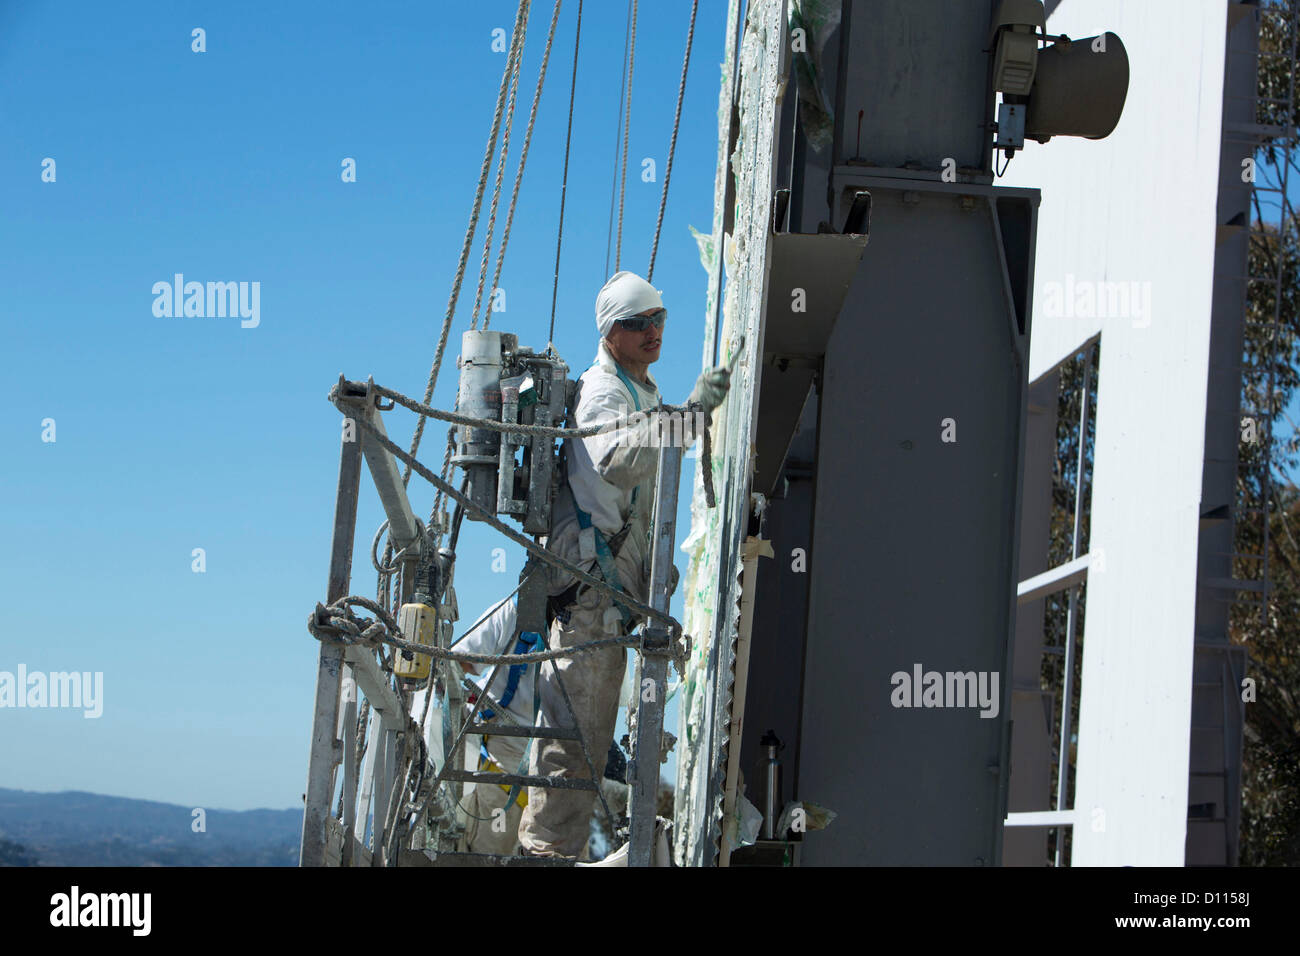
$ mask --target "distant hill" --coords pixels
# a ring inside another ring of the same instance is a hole
[[[296,866],[303,815],[300,810],[225,811],[206,808],[206,832],[192,832],[193,808],[150,801],[77,792],[41,793],[0,788],[0,866]]]

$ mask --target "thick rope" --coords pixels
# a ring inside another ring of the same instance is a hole
[[[454,426],[448,429],[446,446],[440,476],[444,481],[448,481],[451,465],[451,461],[455,447],[455,430]],[[438,527],[439,544],[441,540],[441,535],[450,529],[442,527],[442,522],[435,519],[444,506],[444,498],[440,490],[435,495],[434,502],[431,510],[429,522],[430,527]]]
[[[687,416],[686,421],[698,411],[698,405],[676,406],[662,404],[649,412],[636,412],[613,419],[603,424],[581,428],[562,428],[536,425],[505,423],[489,419],[483,419],[440,410],[414,400],[396,391],[371,382],[370,387],[374,393],[387,398],[425,417],[502,433],[522,434],[559,439],[579,439],[609,433],[644,421],[646,415],[656,413],[679,414]],[[706,495],[706,504],[710,509],[716,506],[712,470],[711,415],[707,424],[700,430],[702,478]],[[449,436],[448,454],[445,459],[442,479],[434,484],[439,489],[434,510],[444,498],[442,489],[449,486],[446,480],[451,445]],[[329,394],[330,402],[336,402],[338,389],[336,385]],[[373,431],[364,419],[357,419],[362,424]],[[400,456],[409,463],[412,456]]]
[[[610,596],[613,602],[641,615],[656,621],[668,628],[676,639],[681,636],[681,625],[671,617],[634,598],[628,593],[614,589],[604,581],[590,574],[511,528],[492,514],[442,480],[429,469],[397,446],[364,418],[356,418],[357,423],[377,443],[410,465],[413,470],[481,520],[524,548],[545,563],[566,572],[580,581]]]
[[[377,531],[373,539],[370,553],[372,564],[381,577],[391,574],[400,569],[398,564],[381,566],[377,552],[378,545],[388,527],[389,522],[386,518]],[[384,557],[388,558],[390,553],[387,549]]]
[[[652,280],[661,230],[665,212],[682,108],[693,41],[693,37],[699,0],[693,0],[685,52],[680,80],[674,120],[660,202],[647,274],[647,281]]]
[[[583,0],[579,0],[575,37],[574,54],[563,169],[559,218],[550,323],[548,331],[548,348],[552,347],[555,321],[559,273],[567,189],[567,180],[573,119],[579,49],[580,45]]]
[[[482,301],[488,266],[507,160],[519,79],[521,70],[523,42],[527,27],[526,21],[519,36],[512,38],[513,67],[500,154],[483,248],[475,299],[471,315],[471,329],[476,329],[479,308]],[[531,0],[522,0],[525,6],[530,6]],[[513,43],[514,38],[519,40],[517,48]]]
[[[501,422],[437,409],[408,397],[396,391],[372,382],[370,386],[373,393],[389,399],[423,416],[461,425],[503,433],[528,435],[561,439],[579,439],[608,433],[644,422],[653,413],[677,414],[692,417],[700,407],[694,403],[684,406],[662,404],[652,409],[619,416],[602,424],[576,428],[571,428]],[[330,402],[338,402],[337,385],[329,394]]]
[[[554,7],[527,125],[508,210],[492,281],[492,289],[496,291],[499,282],[515,212],[517,200],[525,169],[539,103],[545,79],[562,0],[556,0]],[[483,331],[488,329],[492,310],[488,306],[483,316]]]
[[[383,643],[402,651],[423,654],[438,660],[479,664],[530,664],[589,652],[615,646],[638,646],[641,638],[635,635],[606,638],[567,647],[523,654],[481,654],[457,651],[408,641],[403,637],[395,619],[381,604],[361,596],[348,595],[327,606],[322,605],[309,616],[308,630],[316,639],[347,645],[373,646]],[[351,606],[359,606],[376,614],[377,621],[358,617],[350,610]],[[318,616],[323,613],[326,623],[319,622]]]
[[[634,67],[638,0],[632,0],[632,12],[628,54],[628,63],[626,93],[626,107],[624,114],[623,147],[616,249],[615,250],[615,272],[619,271],[621,256],[621,243],[623,228],[626,175],[628,154]]]
[[[490,132],[467,228],[435,355],[426,386],[425,401],[431,402],[448,339],[464,277],[482,205],[482,201],[499,133],[500,123],[512,71],[512,65],[508,56],[506,69],[503,73]],[[512,47],[525,21],[528,0],[520,0],[512,38]],[[418,452],[426,420],[420,418],[417,423],[410,449],[412,457]],[[403,485],[407,484],[411,473],[409,468],[403,473]]]
[[[628,0],[627,9],[627,19],[628,27],[625,33],[625,45],[623,66],[621,72],[621,83],[619,97],[619,110],[615,130],[613,162],[613,173],[611,183],[610,205],[607,228],[607,245],[604,271],[601,276],[602,284],[610,274],[609,261],[613,241],[615,208],[618,194],[618,175],[620,156],[620,137],[625,99],[627,73],[626,69],[630,36],[632,0]]]

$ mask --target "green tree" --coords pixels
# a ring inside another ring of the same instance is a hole
[[[1268,589],[1232,606],[1229,639],[1248,650],[1248,675],[1256,681],[1256,701],[1246,703],[1240,864],[1245,865],[1300,865],[1300,705],[1300,549],[1295,538],[1300,525],[1300,491],[1285,478],[1286,470],[1296,467],[1300,446],[1296,426],[1285,414],[1300,382],[1300,343],[1297,302],[1300,295],[1300,222],[1287,194],[1291,181],[1300,184],[1300,172],[1294,154],[1300,112],[1296,103],[1296,24],[1300,22],[1300,0],[1271,0],[1261,5],[1257,123],[1281,128],[1257,153],[1257,188],[1247,274],[1266,279],[1249,283],[1242,361],[1243,442],[1239,446],[1239,464],[1234,526],[1234,579],[1265,581]]]
[[[37,865],[37,860],[30,849],[23,845],[0,837],[0,867],[25,867]]]

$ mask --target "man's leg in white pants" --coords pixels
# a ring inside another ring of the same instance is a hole
[[[602,776],[616,722],[619,693],[625,669],[626,651],[620,647],[609,647],[541,664],[538,679],[541,712],[539,722],[545,726],[568,728],[576,724],[585,740],[597,780]],[[581,858],[587,845],[596,793],[589,790],[530,788],[519,832],[521,846],[530,853]],[[610,600],[594,589],[587,589],[569,609],[568,623],[556,618],[550,634],[550,647],[565,647],[616,636],[604,628],[604,616]],[[591,773],[578,740],[536,740],[529,772],[535,775],[560,775],[577,779],[591,779]],[[556,666],[575,713],[571,715],[557,681]]]

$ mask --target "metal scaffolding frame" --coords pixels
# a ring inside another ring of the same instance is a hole
[[[468,772],[460,769],[465,733],[484,729],[475,719],[485,694],[465,717],[454,695],[449,693],[445,716],[460,725],[439,767],[423,745],[424,737],[393,674],[396,652],[386,659],[379,646],[351,640],[332,631],[319,605],[314,620],[320,647],[300,857],[302,866],[374,865],[378,866],[569,865],[569,860],[455,852],[461,829],[456,812],[465,784],[485,783],[600,790],[598,768],[592,767],[593,779]],[[399,560],[398,604],[410,599],[425,532],[412,511],[397,459],[386,442],[379,395],[372,384],[341,379],[333,400],[345,417],[326,601],[331,606],[345,598],[349,590],[363,457],[368,467],[388,520],[389,533]],[[629,866],[651,866],[657,823],[655,811],[664,743],[663,710],[673,635],[663,620],[651,619],[631,648],[638,653],[638,688],[652,680],[655,692],[637,694],[629,773]],[[682,449],[678,443],[662,442],[659,447],[658,480],[652,528],[651,608],[667,616]],[[579,729],[491,725],[494,733],[550,739],[582,739]],[[359,690],[371,707],[364,766],[358,767],[356,735]],[[442,674],[444,688],[460,687],[459,675]],[[406,821],[411,824],[405,837],[396,841],[391,834]],[[434,668],[458,668],[456,661],[438,658]],[[414,770],[418,778],[414,794],[407,790]],[[367,821],[372,805],[374,823],[367,840]],[[344,771],[339,794],[338,766]]]

